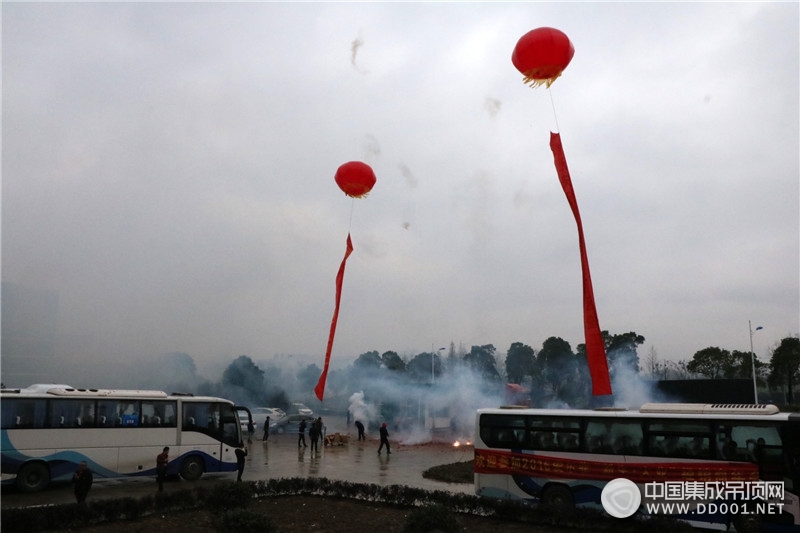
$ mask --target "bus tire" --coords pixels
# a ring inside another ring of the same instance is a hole
[[[559,507],[570,508],[574,507],[574,498],[572,492],[567,486],[559,484],[554,484],[546,487],[542,495],[541,500],[542,504],[555,507]]]
[[[16,484],[19,490],[23,492],[35,492],[40,491],[47,487],[50,481],[50,475],[48,467],[43,462],[32,462],[23,465],[18,472],[16,479]]]
[[[204,471],[204,464],[201,458],[194,456],[190,456],[185,458],[181,466],[180,475],[185,481],[196,481],[201,477]]]

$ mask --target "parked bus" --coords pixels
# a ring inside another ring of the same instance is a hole
[[[482,409],[477,412],[476,424],[474,470],[475,492],[482,496],[513,499],[567,506],[601,504],[601,492],[610,480],[625,478],[635,483],[641,494],[646,494],[647,484],[692,481],[712,482],[751,481],[783,482],[783,500],[778,512],[767,515],[746,516],[734,513],[710,512],[713,507],[692,505],[690,512],[671,514],[699,526],[729,527],[732,522],[740,532],[757,524],[758,528],[772,526],[784,531],[800,531],[800,505],[797,497],[800,486],[800,413],[782,413],[773,405],[646,404],[637,410],[613,409],[592,410],[508,408]]]
[[[15,483],[21,491],[32,492],[44,489],[51,480],[69,480],[81,461],[86,461],[96,477],[155,476],[156,457],[166,445],[171,448],[167,475],[178,475],[189,481],[197,480],[205,472],[236,471],[235,449],[243,446],[240,423],[234,403],[224,399],[148,390],[123,390],[79,389],[64,385],[34,385],[24,389],[3,389],[0,393],[0,450],[2,454],[2,484]]]

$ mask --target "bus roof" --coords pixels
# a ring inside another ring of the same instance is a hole
[[[136,389],[127,390],[123,389],[92,389],[76,388],[69,385],[59,384],[36,384],[20,389],[11,389],[7,388],[0,391],[4,397],[48,397],[77,398],[107,398],[152,399],[181,398],[185,401],[217,401],[221,400],[232,403],[228,400],[212,397],[200,397],[185,393],[172,393],[168,394],[164,391]]]
[[[778,419],[783,420],[800,418],[800,414],[781,412],[774,404],[702,404],[680,403],[648,403],[643,405],[638,409],[614,408],[582,409],[545,409],[529,408],[518,406],[504,406],[497,408],[491,408],[479,409],[478,413],[507,414],[519,413],[552,416],[609,417],[631,418],[635,417],[680,418],[696,417],[701,414],[703,418],[717,418]]]

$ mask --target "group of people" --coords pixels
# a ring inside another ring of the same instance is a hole
[[[309,435],[311,442],[311,451],[318,451],[318,444],[319,440],[324,438],[324,432],[323,423],[321,417],[319,417],[312,421],[309,430]],[[303,448],[307,447],[305,437],[305,432],[308,425],[306,420],[301,420],[298,429],[298,448],[303,447]]]

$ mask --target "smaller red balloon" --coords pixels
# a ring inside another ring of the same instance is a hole
[[[362,162],[356,161],[351,161],[341,165],[337,170],[335,176],[335,180],[340,189],[348,196],[356,198],[364,198],[371,190],[376,182],[376,177],[371,167]]]
[[[571,61],[574,55],[574,48],[567,35],[557,29],[548,27],[542,27],[530,31],[520,38],[512,53],[512,63],[524,76],[524,82],[534,87],[541,85],[550,86],[561,74]]]

